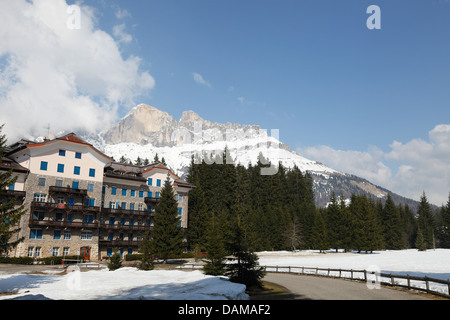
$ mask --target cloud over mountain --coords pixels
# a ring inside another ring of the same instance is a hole
[[[120,42],[126,42],[123,37],[116,40],[108,33],[98,28],[94,9],[84,5],[80,6],[79,28],[70,28],[70,22],[77,10],[70,10],[65,0],[48,0],[34,1],[17,0],[0,2],[0,81],[0,123],[6,123],[4,130],[9,140],[23,137],[40,135],[45,132],[44,127],[50,124],[53,132],[70,129],[93,132],[117,120],[118,111],[121,107],[135,105],[133,99],[153,88],[155,81],[148,71],[141,70],[141,59],[135,56],[123,57],[120,51]]]

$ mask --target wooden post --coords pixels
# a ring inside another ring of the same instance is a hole
[[[408,273],[407,275],[407,282],[408,290],[412,289],[411,288],[410,281],[410,277]]]
[[[424,278],[426,283],[426,290],[428,294],[429,292],[429,282],[428,277],[425,276]]]
[[[391,280],[392,287],[394,284],[394,278],[392,274],[390,274]]]

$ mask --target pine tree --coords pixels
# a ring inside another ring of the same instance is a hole
[[[140,157],[138,156],[135,162],[136,167],[137,166],[141,166],[142,165],[142,161]]]
[[[154,163],[159,162],[159,160],[158,153],[156,153],[154,157],[153,163],[154,162],[156,162]]]
[[[420,202],[418,208],[418,217],[417,219],[418,227],[421,231],[424,239],[425,244],[428,249],[433,248],[434,244],[434,220],[431,207],[426,197],[425,192],[421,197]]]
[[[440,247],[445,248],[450,248],[450,194],[446,205],[441,208],[439,216],[439,235]]]
[[[141,270],[153,270],[154,268],[154,261],[152,253],[152,244],[150,234],[148,231],[143,234],[143,237],[139,247],[139,251],[142,255],[142,258],[139,264],[138,268]]]
[[[227,253],[225,249],[224,241],[222,233],[218,227],[218,221],[216,221],[215,216],[213,216],[209,225],[206,246],[207,256],[205,260],[206,264],[204,265],[203,270],[207,275],[212,275],[216,276],[225,274],[225,261]]]
[[[109,262],[107,266],[108,266],[109,271],[113,271],[118,269],[122,267],[122,258],[117,248],[115,248]]]
[[[392,199],[389,193],[382,212],[382,222],[384,238],[384,242],[387,249],[397,250],[403,248],[402,237],[402,231],[399,211]]]
[[[265,274],[262,267],[259,267],[258,258],[256,254],[249,249],[242,235],[242,231],[237,224],[234,228],[232,242],[230,248],[231,253],[234,257],[233,262],[226,264],[226,275],[230,277],[230,281],[244,284],[248,287],[262,287],[261,280]]]
[[[143,162],[143,165],[146,166],[150,164],[149,159],[147,158],[145,158]]]
[[[315,217],[313,226],[312,231],[312,240],[313,248],[322,252],[327,249],[329,248],[326,224],[321,212],[318,210]]]
[[[419,227],[417,231],[416,244],[415,242],[416,248],[420,251],[426,251],[427,247],[427,245],[423,236],[423,234],[421,228]]]
[[[154,226],[152,232],[152,238],[153,252],[161,258],[165,264],[170,256],[181,254],[182,250],[183,230],[179,227],[178,204],[175,198],[175,196],[169,174],[168,173],[166,183],[161,190],[159,202],[155,210]]]
[[[14,177],[12,169],[9,171],[0,171],[0,255],[7,254],[12,249],[16,247],[25,238],[21,238],[11,241],[11,240],[15,234],[19,233],[20,229],[18,226],[21,218],[25,212],[24,205],[18,206],[17,199],[7,197],[3,194],[4,190],[7,190],[9,186],[13,185],[16,181],[18,177]],[[6,136],[1,134],[3,124],[0,128],[0,161],[3,157],[6,146]]]

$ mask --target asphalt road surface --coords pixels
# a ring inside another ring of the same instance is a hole
[[[430,300],[432,299],[416,294],[392,289],[384,287],[377,289],[369,289],[365,283],[346,280],[321,277],[271,273],[267,273],[263,280],[280,285],[291,291],[294,300],[300,300]]]

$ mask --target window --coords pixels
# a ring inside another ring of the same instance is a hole
[[[139,198],[143,198],[144,194],[144,191],[143,190],[139,190]]]
[[[77,181],[73,181],[72,184],[72,188],[75,189],[79,189],[79,182]]]
[[[182,213],[182,208],[178,208],[178,213],[181,217]]]
[[[32,239],[42,239],[42,235],[43,233],[42,229],[30,229],[30,234],[29,238]]]
[[[80,152],[76,152],[75,154],[75,158],[77,159],[81,159],[81,153]]]
[[[159,192],[155,192],[155,198],[159,198],[160,197],[160,193]]]
[[[131,197],[135,197],[136,195],[136,190],[130,190],[131,193],[130,194]]]
[[[66,153],[66,150],[61,150],[63,149],[59,150],[59,156],[61,156],[65,157]]]
[[[64,233],[64,240],[70,240],[71,238],[71,231],[69,230],[65,230]]]
[[[33,257],[34,249],[34,247],[28,247],[28,257]]]
[[[151,186],[152,184],[152,178],[148,178],[148,185]]]
[[[53,247],[52,250],[52,256],[59,256],[59,247]]]
[[[38,181],[38,186],[45,186],[46,184],[46,178],[39,178]]]
[[[112,202],[111,200],[109,208],[112,209],[118,209],[118,202]]]
[[[152,198],[153,194],[151,191],[148,191],[147,193],[147,197]]]
[[[135,203],[130,203],[130,210],[135,210]]]
[[[109,222],[110,225],[114,225],[115,221],[115,217],[110,217]]]
[[[69,256],[70,254],[70,247],[64,247],[63,250],[63,255],[65,256]]]
[[[43,221],[45,217],[45,213],[43,212],[38,211],[34,211],[33,214],[33,220],[38,221]]]
[[[54,230],[54,234],[53,238],[56,240],[62,239],[61,238],[61,231],[59,230]]]
[[[117,189],[116,191],[116,187],[111,187],[111,195],[116,195]]]
[[[125,210],[126,208],[126,202],[122,202],[121,205],[121,209]]]
[[[111,248],[107,248],[107,256],[110,256],[108,257],[112,256],[113,252],[113,249]]]
[[[92,231],[82,231],[81,236],[81,240],[92,240]]]
[[[111,241],[114,239],[114,233],[110,232],[108,235],[108,240]]]
[[[41,255],[41,247],[36,247],[34,257],[40,257]]]
[[[34,196],[33,201],[36,202],[46,202],[46,198],[47,198],[46,194],[34,194]]]
[[[143,209],[143,204],[141,203],[138,204],[138,209],[139,211],[143,211],[144,207]]]
[[[127,194],[127,189],[123,188],[125,189],[122,189],[122,196],[126,196]]]
[[[89,169],[89,176],[91,177],[95,177],[95,169],[91,169],[93,168]]]
[[[49,162],[41,161],[40,168],[40,170],[45,171],[47,171],[48,163]]]
[[[13,191],[15,190],[15,183],[14,183],[8,187],[8,190]]]
[[[159,179],[157,179],[157,187],[161,187],[161,180]]]
[[[94,216],[92,215],[85,215],[83,221],[85,223],[93,223],[94,220]]]
[[[94,184],[90,183],[88,183],[88,191],[93,192],[94,190]]]
[[[57,168],[57,172],[60,173],[64,173],[64,164],[58,164]]]
[[[63,180],[61,179],[56,179],[55,186],[60,187],[64,186],[63,185]]]
[[[80,175],[80,167],[78,166],[74,166],[74,175]]]

